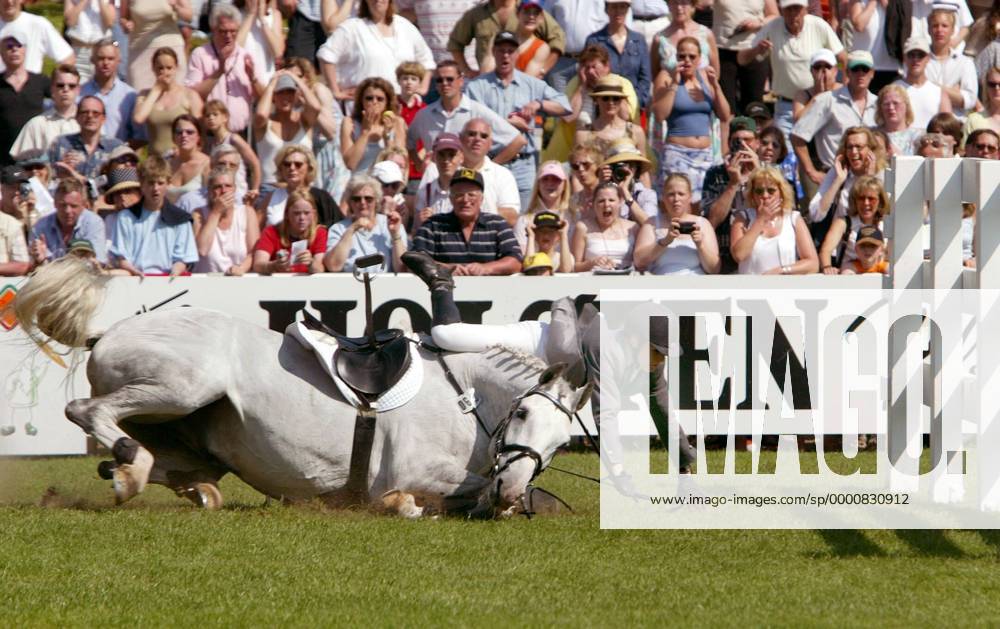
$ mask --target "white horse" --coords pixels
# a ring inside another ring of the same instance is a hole
[[[104,290],[104,279],[83,262],[68,257],[38,269],[16,298],[18,319],[29,333],[40,332],[69,347],[92,347],[87,369],[93,397],[71,401],[65,415],[112,452],[116,461],[103,463],[102,476],[112,478],[117,502],[124,502],[143,490],[148,481],[164,485],[201,506],[218,509],[223,502],[216,482],[230,471],[267,496],[293,501],[319,497],[341,503],[350,468],[356,410],[348,404],[309,351],[285,336],[219,312],[193,308],[157,311],[126,318],[100,334],[86,329]],[[563,376],[564,364],[546,368],[543,362],[500,347],[482,353],[448,354],[444,358],[463,391],[475,387],[482,428],[474,415],[459,410],[458,396],[434,353],[420,347],[413,359],[423,360],[424,382],[416,397],[400,408],[378,414],[366,484],[368,502],[408,517],[420,517],[426,510],[513,513],[520,507],[527,487],[570,436],[570,414],[586,404],[591,387],[577,390]]]

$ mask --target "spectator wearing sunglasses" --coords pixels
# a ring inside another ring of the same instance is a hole
[[[18,157],[24,154],[48,149],[52,142],[61,135],[79,132],[80,128],[76,118],[76,104],[80,90],[80,75],[74,66],[62,65],[53,70],[51,77],[52,108],[33,118],[21,129],[10,150],[11,155]]]
[[[27,35],[19,26],[10,25],[0,31],[0,58],[4,63],[3,79],[0,83],[0,166],[13,164],[15,160],[10,156],[10,150],[20,130],[32,118],[42,113],[44,99],[50,96],[50,80],[43,76],[31,72],[25,67]]]
[[[981,91],[983,95],[982,102],[984,107],[982,111],[970,113],[963,127],[963,133],[967,138],[975,129],[988,128],[1000,133],[1000,68],[994,68],[986,72],[982,82]]]
[[[905,77],[896,82],[905,88],[914,112],[914,120],[913,125],[920,128],[926,128],[932,117],[938,113],[952,111],[951,102],[946,92],[937,84],[930,81],[926,73],[930,55],[930,44],[928,40],[919,36],[912,36],[904,43],[905,67]]]
[[[868,90],[873,76],[874,61],[870,52],[863,50],[854,50],[848,56],[848,83],[840,88],[818,95],[794,126],[791,141],[805,176],[815,185],[821,185],[826,174],[834,165],[838,147],[847,128],[859,126],[874,127],[877,108],[877,97]],[[814,163],[807,144],[814,140],[819,163]]]
[[[484,104],[476,102],[463,93],[464,81],[456,63],[452,61],[444,61],[438,66],[435,82],[441,98],[418,113],[407,131],[406,145],[412,162],[421,163],[417,148],[420,141],[425,146],[432,146],[440,133],[460,134],[468,121],[474,118],[483,119],[490,125],[493,142],[488,149],[493,154],[492,161],[498,164],[505,164],[517,156],[528,143],[516,128]],[[429,156],[425,156],[424,163],[425,168],[431,164]]]
[[[324,262],[325,269],[330,272],[351,272],[358,258],[379,253],[386,259],[387,270],[397,272],[407,270],[399,258],[407,249],[407,238],[400,213],[394,209],[384,212],[378,210],[385,197],[382,184],[376,176],[356,175],[348,183],[346,193],[349,217],[333,225],[329,231]]]
[[[969,134],[965,146],[965,157],[970,157],[984,159],[996,159],[1000,158],[1000,134],[991,129],[979,129]]]

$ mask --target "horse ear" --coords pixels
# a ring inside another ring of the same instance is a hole
[[[544,385],[553,381],[564,373],[568,366],[567,363],[562,362],[558,362],[547,368],[541,375],[539,379],[539,384]]]
[[[586,386],[579,390],[575,411],[579,412],[587,403],[589,401],[593,391],[593,383],[588,383]]]

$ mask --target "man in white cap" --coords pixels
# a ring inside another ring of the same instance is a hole
[[[37,74],[42,72],[45,58],[49,58],[57,65],[75,65],[75,56],[72,49],[48,19],[42,16],[23,12],[24,0],[6,0],[0,3],[0,31],[9,27],[17,27],[26,38],[23,43],[26,48],[24,65],[28,72]]]
[[[925,129],[932,117],[938,113],[952,111],[951,103],[946,92],[938,85],[927,79],[926,72],[930,54],[930,42],[922,36],[911,36],[904,44],[904,52],[905,76],[896,83],[906,88],[914,118],[912,126]]]
[[[50,96],[50,82],[48,78],[28,71],[25,65],[29,37],[19,25],[9,25],[0,30],[0,59],[5,67],[0,82],[0,166],[11,165],[14,161],[9,152],[20,130],[32,118],[42,113],[44,99]]]
[[[793,124],[793,99],[798,91],[809,88],[813,83],[809,63],[813,54],[820,49],[825,48],[833,52],[841,63],[847,61],[843,46],[833,29],[822,18],[807,14],[806,0],[778,0],[782,19],[771,20],[758,31],[751,47],[738,51],[737,60],[743,66],[770,57],[772,73],[771,86],[778,98],[775,108],[775,125],[789,137]]]
[[[818,185],[823,181],[826,171],[832,168],[843,133],[848,128],[858,126],[874,126],[878,98],[867,89],[873,76],[874,61],[870,52],[856,49],[849,54],[847,63],[848,75],[847,85],[818,95],[793,127],[792,143],[796,154],[808,178]],[[814,164],[808,149],[808,143],[814,139],[820,164]]]

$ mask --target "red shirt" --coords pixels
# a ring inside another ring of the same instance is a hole
[[[276,254],[280,251],[290,254],[289,249],[282,246],[277,228],[274,224],[265,228],[253,250],[268,252],[270,261],[276,260]],[[327,228],[321,225],[316,231],[315,235],[309,247],[309,251],[315,256],[325,255],[327,243]],[[290,271],[294,273],[309,273],[308,265],[297,264],[291,266]]]
[[[411,106],[400,101],[400,115],[409,127],[417,114],[428,105],[426,105],[419,94],[416,95],[415,104]],[[418,168],[419,164],[411,162],[409,173],[409,179],[420,179],[422,176],[422,169]],[[417,148],[418,151],[422,149],[423,145],[422,141],[418,141]]]

